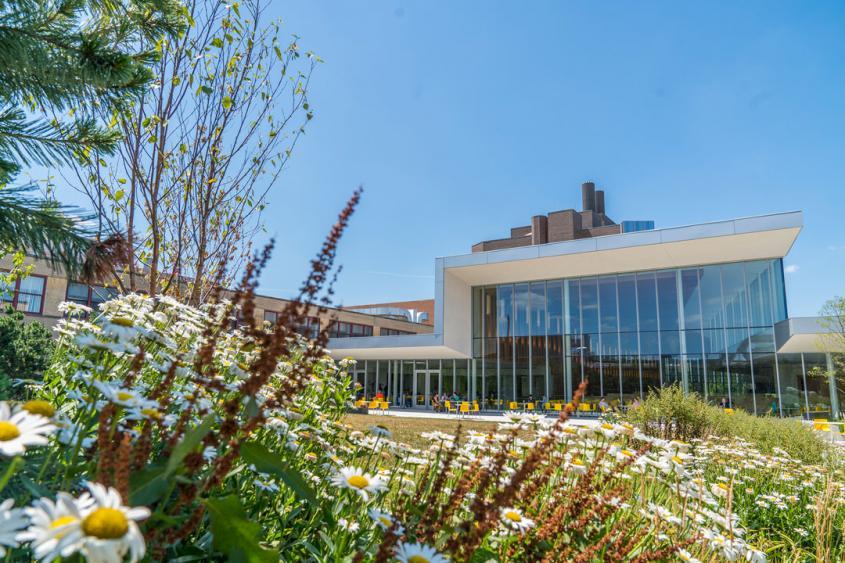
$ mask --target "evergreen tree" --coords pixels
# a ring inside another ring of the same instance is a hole
[[[186,15],[181,5],[171,0],[0,0],[0,188],[9,183],[24,166],[60,164],[113,152],[119,139],[118,130],[103,125],[103,120],[122,107],[125,102],[149,86],[153,78],[150,66],[157,58],[156,49],[133,49],[138,45],[155,45],[158,37],[179,32]],[[81,226],[81,217],[60,206],[28,197],[21,189],[12,190],[0,189],[0,248],[25,249],[61,262],[70,273],[79,273],[85,258],[102,258],[108,255],[91,248],[90,232]],[[103,263],[86,265],[88,272],[102,270]]]

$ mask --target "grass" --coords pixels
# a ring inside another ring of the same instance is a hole
[[[428,441],[420,437],[421,433],[436,430],[454,435],[459,424],[463,431],[474,430],[485,432],[496,432],[497,422],[475,421],[471,419],[414,418],[385,415],[375,415],[347,414],[343,421],[360,431],[366,432],[371,425],[379,425],[388,429],[392,434],[395,441],[405,443],[417,448],[424,448],[430,445]]]

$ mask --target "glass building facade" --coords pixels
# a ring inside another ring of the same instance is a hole
[[[360,360],[351,373],[360,386],[359,397],[373,398],[378,392],[395,406],[430,407],[433,394],[477,401],[483,410],[510,409],[510,402],[569,401],[582,381],[587,381],[586,401],[595,402],[602,396],[613,405],[627,405],[654,389],[674,383],[714,404],[725,404],[757,414],[839,418],[837,380],[829,375],[836,364],[824,353],[777,353],[774,325],[787,318],[782,260],[774,259],[676,269],[479,286],[472,287],[472,359],[457,360]]]
[[[510,401],[569,400],[581,381],[587,381],[587,401],[605,397],[611,404],[627,404],[654,388],[675,383],[717,405],[723,402],[750,412],[782,414],[794,408],[795,399],[781,394],[773,324],[787,318],[782,262],[778,259],[687,268],[473,287],[473,356],[480,375],[478,393],[488,407],[498,408]],[[788,389],[802,389],[796,383]]]

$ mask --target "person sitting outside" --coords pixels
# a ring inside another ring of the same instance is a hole
[[[441,406],[440,403],[440,398],[438,394],[436,393],[435,392],[431,399],[431,404],[434,411],[437,412],[439,411]]]
[[[600,411],[603,412],[610,410],[610,406],[607,401],[605,397],[601,397],[598,406]]]

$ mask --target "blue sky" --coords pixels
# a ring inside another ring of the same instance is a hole
[[[300,44],[325,58],[312,83],[312,101],[316,114],[273,199],[268,230],[278,238],[277,252],[263,282],[262,292],[287,296],[304,274],[307,261],[351,190],[361,183],[365,197],[341,245],[339,261],[345,265],[336,296],[345,304],[429,297],[433,295],[433,257],[468,252],[473,242],[507,235],[510,226],[525,224],[531,215],[580,205],[580,182],[592,179],[607,190],[607,213],[614,219],[653,219],[662,227],[797,209],[805,211],[805,228],[785,262],[791,315],[814,315],[826,297],[845,293],[845,135],[845,7],[835,2],[439,2],[370,1],[366,2],[275,2],[272,11],[285,19],[287,30],[301,35]]]
[[[653,219],[663,227],[798,209],[805,211],[805,228],[786,261],[790,315],[813,315],[827,297],[845,293],[845,46],[845,5],[838,2],[726,2],[402,1],[398,0],[269,2],[268,15],[284,18],[283,33],[297,33],[301,46],[325,58],[312,79],[311,100],[315,115],[271,198],[266,230],[277,239],[276,252],[258,291],[277,296],[292,296],[339,209],[356,186],[363,185],[366,193],[340,248],[339,261],[344,267],[335,296],[343,304],[433,297],[434,257],[468,252],[475,241],[506,236],[510,227],[526,224],[531,215],[580,205],[580,183],[591,179],[607,191],[607,212],[614,219]]]

